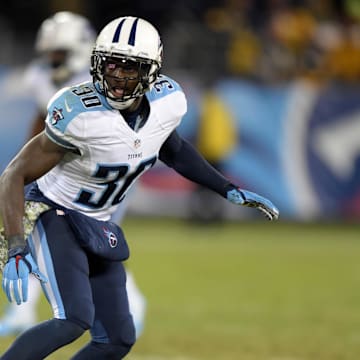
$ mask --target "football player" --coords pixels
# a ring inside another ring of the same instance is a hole
[[[27,68],[24,75],[24,80],[27,91],[31,94],[38,108],[38,113],[32,124],[31,137],[44,130],[44,119],[46,115],[46,107],[49,100],[60,88],[91,80],[89,69],[91,51],[96,39],[96,33],[88,19],[72,12],[62,11],[55,14],[43,21],[38,31],[35,44],[35,49],[38,56]],[[31,276],[29,282],[29,300],[22,305],[10,304],[0,322],[0,336],[6,336],[19,333],[35,324],[37,320],[37,304],[41,294],[41,288],[39,282]],[[136,326],[136,330],[138,337],[143,329],[146,310],[146,299],[139,289],[132,274],[128,275],[127,284],[131,310]],[[127,203],[123,203],[119,210],[112,215],[112,222],[121,223]]]
[[[159,74],[162,63],[162,45],[157,29],[147,21],[136,17],[121,17],[112,21],[104,27],[97,38],[91,58],[92,81],[62,89],[49,101],[45,130],[27,143],[10,163],[0,178],[0,208],[9,249],[3,272],[3,288],[9,300],[19,303],[27,301],[27,287],[29,274],[36,277],[41,283],[53,310],[53,318],[23,332],[2,356],[2,360],[28,359],[33,360],[42,359],[90,330],[92,339],[71,359],[80,360],[122,359],[130,351],[136,339],[134,324],[129,309],[126,287],[126,274],[122,263],[130,255],[125,237],[120,227],[109,221],[133,183],[159,159],[184,177],[208,187],[234,204],[254,207],[262,211],[270,221],[278,218],[278,210],[268,199],[249,191],[241,189],[218,172],[186,141],[179,135],[176,129],[186,111],[186,98],[179,84],[171,78]],[[27,220],[36,219],[30,232],[23,225],[23,215]],[[29,183],[33,183],[24,200],[23,185]]]

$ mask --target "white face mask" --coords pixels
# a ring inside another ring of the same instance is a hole
[[[109,96],[106,96],[106,98],[108,102],[109,105],[115,109],[119,110],[123,110],[129,108],[134,102],[137,98],[132,98],[127,100],[121,101],[117,101]],[[141,84],[139,83],[136,88],[135,91],[140,87],[141,87]],[[107,88],[107,83],[105,80],[105,85]]]
[[[135,100],[135,98],[130,99],[125,101],[119,102],[120,101],[115,101],[108,97],[106,97],[108,104],[113,108],[119,110],[123,110],[128,108],[132,105]]]

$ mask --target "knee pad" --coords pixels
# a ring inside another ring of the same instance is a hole
[[[136,334],[134,322],[132,317],[130,314],[122,323],[120,327],[119,325],[119,330],[117,333],[110,337],[109,342],[115,346],[120,345],[126,344],[130,346],[129,350],[132,347],[136,340]]]
[[[71,307],[67,307],[67,313],[66,311],[67,320],[77,324],[82,327],[86,330],[90,329],[93,323],[95,314],[95,310],[93,304],[85,301],[84,300],[82,306],[75,304]]]
[[[119,360],[124,358],[129,352],[132,346],[129,344],[125,344],[117,345],[106,343],[100,343],[93,341],[91,341],[74,356],[70,360],[97,360],[102,359],[115,360]]]
[[[78,338],[79,337],[84,333],[86,329],[73,322],[68,320],[53,319],[49,321],[49,330],[61,341],[60,337],[61,338],[65,340],[66,339],[70,342]]]
[[[135,326],[130,315],[121,322],[121,324],[112,329],[113,334],[110,338],[107,334],[98,331],[95,336],[92,332],[93,340],[78,352],[71,360],[96,360],[100,359],[119,360],[125,357],[131,349],[135,342]]]
[[[128,354],[131,349],[133,345],[134,344],[112,344],[96,343],[92,343],[92,345],[96,348],[99,353],[99,355],[106,355],[108,360],[109,359],[118,360],[122,359]]]
[[[136,340],[136,332],[135,327],[132,316],[130,315],[119,322],[114,323],[111,328],[105,329],[101,323],[96,321],[93,326],[90,330],[92,339],[95,343],[114,344],[128,344],[132,346]]]

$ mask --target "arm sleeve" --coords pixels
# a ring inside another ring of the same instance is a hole
[[[168,166],[172,168],[181,175],[190,180],[206,187],[216,192],[226,198],[228,191],[236,187],[226,178],[207,162],[203,156],[188,142],[179,135],[176,130],[173,131],[160,149],[159,158],[162,161]]]
[[[81,155],[86,144],[83,140],[84,136],[84,125],[82,108],[78,105],[79,99],[67,88],[63,88],[56,93],[50,100],[48,104],[47,115],[45,121],[45,133],[50,140],[62,147],[79,155]],[[71,111],[67,111],[70,103]]]

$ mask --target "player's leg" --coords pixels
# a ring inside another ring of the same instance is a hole
[[[73,341],[83,334],[84,330],[80,326],[65,320],[54,319],[41,323],[26,331],[18,337],[16,339],[8,350],[1,356],[0,360],[36,360],[43,359],[60,347],[65,345]]]
[[[133,317],[136,333],[137,338],[142,334],[144,327],[146,312],[146,298],[137,285],[134,277],[132,273],[126,268],[127,276],[127,282],[126,284],[130,309],[130,311]],[[121,224],[126,213],[126,210],[129,204],[134,188],[132,188],[115,212],[111,215],[111,221],[117,224]]]
[[[21,334],[6,353],[0,358],[3,360],[41,360],[59,348],[73,341],[84,333],[86,329],[90,328],[94,318],[94,309],[91,288],[88,275],[89,271],[87,256],[77,242],[72,232],[63,216],[57,216],[55,211],[49,211],[42,215],[36,225],[33,233],[29,240],[31,251],[42,273],[46,275],[48,281],[43,287],[47,298],[51,304],[54,314],[54,319],[39,324]]]
[[[95,321],[91,329],[92,341],[88,344],[75,355],[71,360],[86,360],[121,359],[128,353],[135,342],[135,330],[133,320],[129,310],[129,306],[126,289],[126,275],[122,263],[96,260],[91,261],[91,281],[93,292],[93,298],[95,306]]]
[[[38,280],[33,277],[29,277],[28,300],[27,302],[20,305],[13,303],[9,304],[2,319],[0,321],[0,336],[8,336],[17,334],[29,328],[34,325],[37,321],[37,304],[40,296],[42,292],[40,284]]]
[[[138,287],[136,283],[133,275],[129,269],[126,269],[127,278],[126,285],[127,292],[129,301],[130,313],[132,314],[135,327],[136,335],[137,339],[142,333],[144,327],[146,311],[146,300],[144,296]]]

